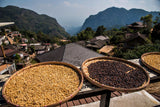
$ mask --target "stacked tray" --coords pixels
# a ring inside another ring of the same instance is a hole
[[[94,58],[88,59],[87,60],[83,62],[82,67],[81,67],[85,78],[93,84],[100,87],[104,88],[108,90],[114,91],[118,91],[131,92],[141,90],[145,88],[149,83],[150,82],[150,78],[148,74],[142,67],[138,65],[123,59],[110,57],[98,57]]]
[[[83,76],[80,70],[78,69],[74,66],[66,63],[60,62],[43,62],[45,63],[40,63],[29,66],[22,69],[18,71],[14,74],[8,79],[3,87],[2,94],[6,101],[11,104],[15,106],[33,106],[31,107],[38,106],[55,106],[65,102],[71,99],[78,93],[81,88],[83,84]]]
[[[144,65],[150,69],[158,73],[160,73],[160,52],[148,52],[150,53],[145,53],[141,56],[141,60]]]

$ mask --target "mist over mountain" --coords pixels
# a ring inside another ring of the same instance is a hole
[[[81,27],[82,26],[77,26],[79,27],[70,27],[67,29],[66,30],[71,36],[75,35],[80,31]]]
[[[83,30],[87,28],[87,27],[91,27],[92,29],[96,30],[97,27],[103,25],[108,29],[117,28],[121,28],[119,27],[125,26],[134,22],[140,21],[140,18],[143,16],[147,16],[145,15],[152,14],[153,16],[153,20],[157,15],[158,17],[159,12],[150,12],[140,9],[133,9],[127,10],[124,8],[123,8],[112,7],[107,9],[103,11],[102,11],[95,15],[91,15],[87,18],[82,26],[81,30]]]
[[[56,19],[43,14],[42,15],[38,14],[35,12],[31,10],[26,9],[17,7],[15,6],[7,6],[5,7],[0,7],[0,22],[6,22],[10,21],[15,22],[15,25],[21,30],[27,30],[35,32],[39,32],[40,31],[52,37],[52,36],[56,36],[57,37],[62,38],[70,36],[61,25],[60,26]]]

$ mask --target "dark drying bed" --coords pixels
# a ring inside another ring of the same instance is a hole
[[[142,89],[146,87],[149,83],[150,79],[148,74],[142,67],[138,65],[123,59],[110,57],[95,57],[97,58],[92,58],[85,61],[82,65],[82,70],[85,77],[93,84],[111,91],[123,91],[128,92],[137,91]]]
[[[142,73],[136,66],[135,68],[127,66],[126,64],[115,61],[100,61],[93,63],[88,66],[88,71],[90,75],[91,78],[93,78],[100,83],[103,84],[115,87],[124,88],[133,88],[141,86],[145,81],[147,77],[146,76],[143,71]]]

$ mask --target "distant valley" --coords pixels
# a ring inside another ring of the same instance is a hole
[[[81,27],[82,26],[77,26],[79,27],[70,27],[67,29],[66,30],[71,36],[74,35],[75,35],[80,31]]]

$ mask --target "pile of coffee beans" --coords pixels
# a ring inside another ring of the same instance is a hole
[[[115,61],[98,61],[94,63],[91,63],[88,67],[88,71],[90,78],[91,78],[97,81],[102,84],[107,85],[114,87],[121,88],[135,88],[141,86],[145,81],[147,77],[146,77],[145,73],[138,68],[121,62]]]

